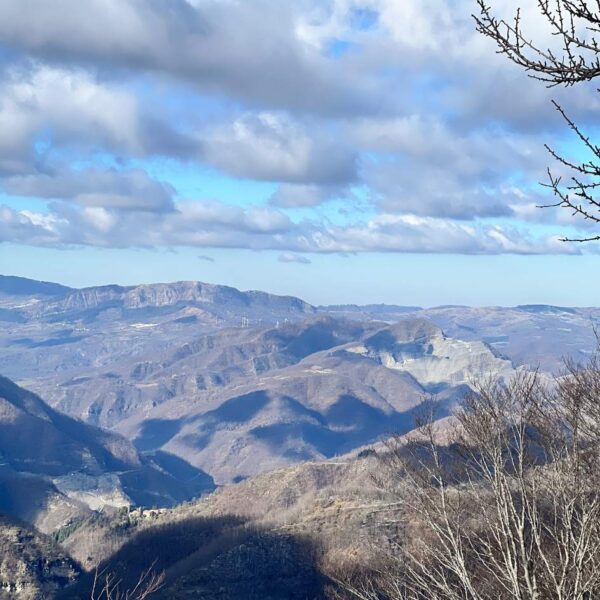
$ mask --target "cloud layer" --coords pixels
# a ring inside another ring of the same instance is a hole
[[[279,250],[282,262],[308,262],[303,253],[361,252],[502,253],[572,253],[580,250],[556,241],[564,228],[576,225],[559,212],[534,209],[545,200],[539,185],[549,161],[542,143],[565,144],[564,129],[548,101],[556,95],[582,124],[596,121],[600,105],[591,85],[551,92],[496,55],[493,45],[475,32],[468,3],[427,0],[301,0],[297,2],[224,0],[56,0],[5,0],[0,5],[0,189],[4,197],[0,213],[0,240],[42,246],[152,247],[161,246],[217,247]],[[265,185],[262,199],[231,196],[214,187],[205,195],[200,184],[183,186],[200,190],[192,196],[181,189],[176,166],[197,170],[199,183],[214,174],[215,179]],[[547,33],[529,6],[523,17],[543,40]],[[508,14],[517,6],[516,0],[502,0],[499,7]]]

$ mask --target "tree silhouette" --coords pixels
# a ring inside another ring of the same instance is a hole
[[[548,25],[553,39],[557,41],[556,48],[547,47],[531,38],[523,29],[521,10],[517,10],[512,20],[508,21],[497,17],[492,7],[484,0],[477,0],[479,13],[474,16],[478,31],[494,41],[498,48],[498,52],[526,70],[530,77],[542,81],[549,87],[562,86],[568,87],[595,79],[600,75],[600,0],[536,0],[539,12]],[[568,210],[582,221],[600,224],[600,199],[596,193],[600,185],[600,147],[593,142],[557,102],[553,102],[554,106],[591,156],[588,161],[576,162],[569,160],[547,145],[547,149],[554,158],[572,173],[568,182],[563,184],[563,177],[554,175],[548,168],[548,182],[543,184],[552,191],[555,201],[544,207],[560,207]],[[565,237],[562,241],[585,242],[600,240],[600,233],[588,236],[573,238]]]

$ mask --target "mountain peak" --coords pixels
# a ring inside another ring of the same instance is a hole
[[[194,305],[215,305],[225,309],[234,307],[241,315],[245,309],[277,309],[283,312],[296,312],[313,314],[316,310],[312,306],[300,299],[290,296],[282,296],[256,291],[241,291],[233,287],[194,281],[180,281],[171,283],[142,284],[124,287],[114,285],[84,288],[72,291],[51,306],[55,310],[82,310],[107,307],[128,309],[161,308],[176,306],[181,304]]]
[[[420,318],[407,319],[385,327],[372,335],[366,338],[364,342],[366,347],[381,350],[392,350],[399,345],[409,343],[422,343],[435,337],[443,337],[443,333],[441,329],[428,320]]]
[[[50,282],[34,280],[26,278],[14,276],[0,275],[0,294],[8,296],[34,296],[53,297],[62,296],[72,291],[73,288]]]

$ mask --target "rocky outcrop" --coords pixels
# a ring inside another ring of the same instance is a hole
[[[57,591],[72,583],[79,576],[80,568],[70,557],[48,538],[19,523],[0,517],[0,600],[47,600],[55,595]]]
[[[178,282],[167,284],[154,284],[124,287],[113,285],[71,290],[60,298],[37,304],[30,311],[37,315],[66,313],[94,309],[114,309],[137,310],[151,308],[158,309],[183,305],[213,306],[215,311],[219,313],[235,310],[258,311],[265,310],[282,314],[290,313],[313,314],[317,310],[307,303],[295,297],[279,296],[257,291],[243,292],[232,287],[193,282]]]

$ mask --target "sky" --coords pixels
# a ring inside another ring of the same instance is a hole
[[[531,303],[598,305],[598,246],[561,243],[562,235],[589,235],[593,230],[563,210],[536,208],[550,199],[542,186],[548,166],[562,174],[544,148],[546,142],[574,160],[587,159],[549,102],[554,98],[593,136],[600,105],[594,85],[548,89],[497,54],[493,43],[474,31],[475,0],[52,0],[0,0],[0,272],[78,286],[196,280],[300,296],[314,304],[353,303],[508,305]],[[524,7],[524,23],[538,40],[553,44],[531,1]],[[498,14],[509,16],[519,3],[515,0],[496,0]]]

